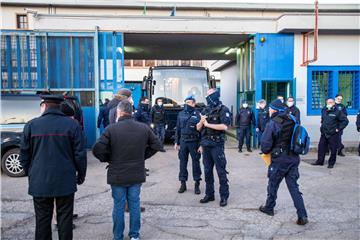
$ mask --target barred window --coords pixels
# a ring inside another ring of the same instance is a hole
[[[16,18],[17,24],[17,28],[20,29],[28,29],[28,16],[25,14],[17,14]]]
[[[329,87],[332,83],[332,72],[328,71],[313,71],[312,74],[312,81],[311,79],[312,87],[312,96],[311,107],[314,111],[316,109],[321,109],[325,106],[326,98],[328,98],[329,94]]]

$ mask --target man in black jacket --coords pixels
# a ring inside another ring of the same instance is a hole
[[[123,100],[127,99],[128,100],[132,103],[132,91],[126,88],[121,88],[111,101],[109,102],[107,106],[107,110],[109,114],[109,124],[112,124],[116,122],[117,118],[117,107],[119,103]]]
[[[113,219],[113,229],[114,239],[123,239],[123,233],[125,224],[124,217],[125,201],[128,201],[130,216],[130,228],[129,237],[135,239],[139,238],[140,225],[141,221],[140,212],[140,195],[141,185],[145,180],[145,160],[153,155],[162,148],[159,140],[150,128],[146,124],[135,121],[132,117],[132,104],[127,100],[122,100],[117,107],[117,112],[118,122],[108,126],[103,134],[94,146],[93,151],[94,156],[102,162],[109,162],[107,177],[107,183],[112,187],[112,196],[114,200]]]
[[[52,239],[51,222],[55,199],[56,205],[59,239],[72,239],[73,219],[74,194],[77,190],[77,184],[82,184],[85,179],[87,163],[86,154],[81,128],[78,122],[64,115],[60,108],[60,103],[64,100],[64,96],[50,95],[44,95],[40,104],[42,115],[30,121],[25,125],[21,141],[20,156],[20,162],[25,172],[29,177],[29,194],[33,196],[36,220],[35,240],[44,239]]]
[[[165,129],[166,123],[165,114],[165,110],[163,104],[163,99],[161,98],[157,98],[156,101],[155,105],[151,108],[150,114],[152,123],[154,128],[154,131],[157,137],[159,138],[162,145],[164,144],[165,136]],[[165,149],[163,148],[162,147],[161,152],[165,152]]]
[[[346,107],[343,103],[342,105],[343,96],[341,94],[337,94],[335,98],[335,107],[340,111],[346,116],[348,115]],[[339,136],[338,153],[339,156],[344,157],[345,155],[343,151],[345,146],[343,145],[342,140],[343,131],[344,130],[340,131]]]
[[[294,104],[294,98],[290,96],[290,98],[289,96],[286,103],[288,107],[287,107],[285,112],[294,116],[298,122],[299,124],[300,122],[300,111]]]
[[[252,110],[251,109],[246,101],[243,101],[240,109],[236,116],[236,124],[238,127],[238,151],[242,153],[242,148],[244,140],[244,136],[246,139],[247,152],[252,152],[250,144],[250,138],[252,126],[253,123],[255,126],[255,117]]]
[[[109,124],[109,113],[108,106],[107,108],[109,101],[110,103],[109,99],[106,98],[105,101],[105,103],[101,106],[100,107],[99,113],[97,121],[97,128],[101,129],[101,124],[105,129]]]
[[[320,140],[318,146],[318,160],[312,165],[323,165],[324,163],[326,149],[329,147],[331,152],[328,164],[328,168],[333,168],[336,161],[336,158],[340,134],[344,128],[348,125],[349,122],[346,115],[341,111],[338,110],[335,105],[334,99],[330,98],[326,101],[327,105],[322,109],[321,124],[321,129],[320,127],[321,135]]]

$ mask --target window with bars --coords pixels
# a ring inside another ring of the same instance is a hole
[[[339,71],[338,78],[338,93],[342,95],[343,97],[343,104],[349,109],[356,109],[360,106],[357,105],[359,93],[359,87],[356,87],[357,84],[359,84],[359,71]]]
[[[28,18],[26,14],[18,14],[16,15],[17,27],[19,29],[28,29]]]
[[[321,109],[325,106],[327,97],[335,97],[336,94],[341,94],[343,97],[343,103],[347,108],[349,114],[356,114],[360,106],[360,83],[359,72],[360,66],[308,66],[308,100],[307,109],[308,115],[317,115],[321,114]]]
[[[321,109],[325,106],[326,98],[328,98],[329,94],[329,87],[332,83],[332,72],[328,71],[313,71],[312,74],[311,84],[312,88],[311,97],[312,95],[311,102],[311,109],[313,110],[317,110]]]

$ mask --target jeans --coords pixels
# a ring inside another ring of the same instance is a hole
[[[70,194],[72,195],[57,197],[33,197],[34,207],[35,211],[36,225],[35,236],[35,240],[51,240],[52,238],[51,222],[53,214],[54,204],[54,200],[55,198],[57,216],[58,232],[59,240],[71,240],[73,237],[73,214],[74,198],[74,194]]]
[[[155,135],[158,137],[162,145],[164,143],[165,135],[165,124],[156,124],[154,128]]]
[[[114,203],[113,214],[113,230],[114,240],[123,240],[124,235],[123,234],[125,226],[124,212],[125,210],[125,203],[127,200],[130,216],[130,228],[128,236],[131,238],[139,238],[140,232],[139,234],[141,223],[140,196],[141,184],[133,184],[135,185],[125,186],[111,185],[112,191],[112,195]]]

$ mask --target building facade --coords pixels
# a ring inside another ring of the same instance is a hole
[[[57,92],[70,91],[79,97],[85,113],[85,128],[90,146],[95,140],[97,132],[95,123],[100,100],[109,97],[121,87],[125,86],[131,88],[138,97],[142,88],[138,83],[147,72],[148,67],[154,65],[198,65],[207,66],[209,62],[204,60],[227,60],[214,62],[212,70],[221,70],[221,89],[224,102],[235,111],[239,106],[241,99],[246,99],[254,106],[259,99],[264,98],[271,102],[277,95],[294,96],[301,111],[303,124],[308,128],[313,141],[317,141],[319,137],[320,108],[324,105],[325,98],[334,96],[337,92],[343,94],[345,103],[349,107],[350,123],[344,134],[344,141],[355,141],[352,134],[355,129],[355,114],[359,108],[359,5],[319,5],[319,21],[318,60],[306,66],[301,66],[304,49],[311,55],[313,39],[309,37],[308,48],[304,48],[303,33],[314,29],[314,4],[284,4],[196,3],[191,3],[112,1],[101,2],[87,1],[23,1],[3,0],[1,4],[1,80],[2,94],[16,94],[47,89]]]

